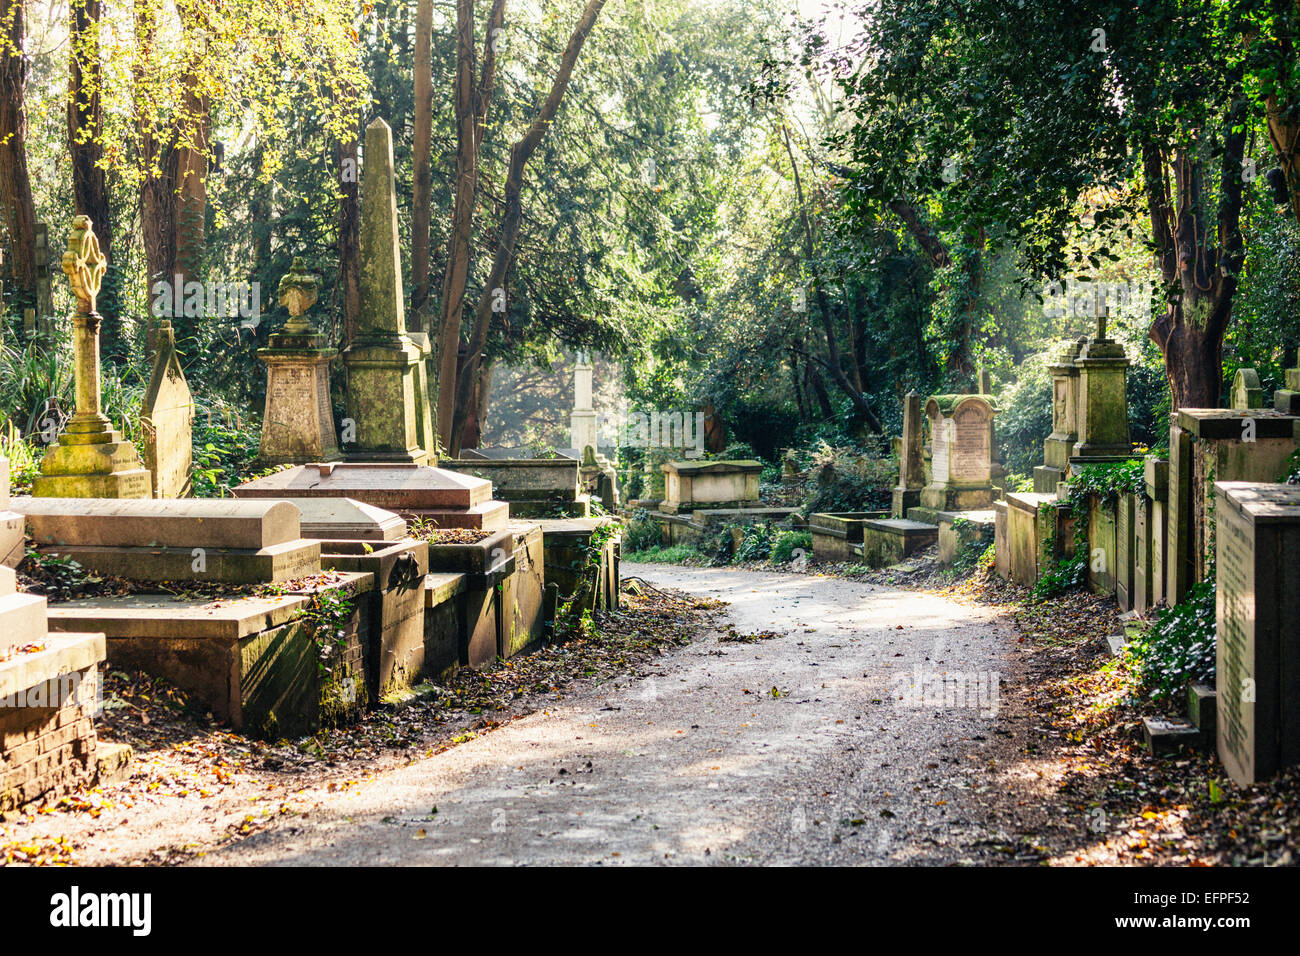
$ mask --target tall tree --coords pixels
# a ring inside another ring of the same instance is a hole
[[[459,454],[462,434],[470,413],[477,385],[479,368],[493,313],[505,308],[507,277],[514,258],[515,247],[523,217],[522,190],[526,164],[542,141],[567,91],[576,62],[606,0],[590,0],[570,36],[549,92],[538,113],[522,137],[512,145],[504,189],[504,210],[496,241],[493,260],[486,284],[477,305],[473,327],[469,338],[465,364],[456,387],[454,420],[449,448],[453,457]]]
[[[414,331],[423,331],[423,312],[429,294],[430,274],[430,231],[432,212],[431,140],[432,136],[432,34],[433,0],[418,0],[414,56],[413,183],[411,260],[412,264],[411,286],[412,290],[411,314],[408,323]]]
[[[35,257],[35,232],[36,216],[27,159],[27,119],[25,99],[29,64],[25,53],[25,0],[0,0],[0,201],[4,206],[14,266],[14,275],[26,304],[34,305],[37,268]]]
[[[452,219],[441,291],[437,352],[439,369],[437,421],[439,441],[446,447],[451,447],[457,389],[459,344],[465,294],[471,265],[471,242],[481,146],[485,130],[487,113],[495,87],[497,45],[505,14],[505,0],[494,0],[489,15],[481,71],[476,81],[476,59],[473,0],[457,0],[455,119],[457,136],[457,154]]]

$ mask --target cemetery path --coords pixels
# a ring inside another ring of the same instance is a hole
[[[205,865],[780,863],[947,863],[981,832],[973,803],[999,785],[982,748],[994,731],[996,674],[1012,672],[1017,633],[990,608],[961,605],[940,596],[805,574],[625,564],[647,583],[726,600],[735,635],[761,634],[756,642],[720,641],[715,633],[669,652],[629,679],[597,685],[437,755],[374,776],[337,792],[315,793],[313,810],[193,860]],[[917,677],[928,692],[918,702],[897,699]],[[932,695],[946,677],[948,700]]]

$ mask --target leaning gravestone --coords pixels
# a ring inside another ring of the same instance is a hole
[[[192,495],[191,468],[192,462],[194,401],[180,365],[175,346],[174,332],[170,320],[160,320],[157,329],[157,348],[151,382],[142,407],[141,419],[145,438],[143,445],[144,462],[152,477],[153,493],[155,498],[180,498]]]
[[[1230,482],[1216,483],[1217,597],[1217,740],[1219,757],[1234,780],[1244,786],[1268,778],[1281,769],[1300,762],[1300,486]]]

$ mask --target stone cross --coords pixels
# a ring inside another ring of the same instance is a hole
[[[1094,299],[1094,315],[1097,325],[1096,341],[1106,342],[1108,308],[1104,296],[1098,295]]]
[[[285,323],[284,331],[293,334],[314,334],[316,330],[310,320],[305,318],[305,314],[318,300],[318,283],[314,276],[307,272],[304,261],[301,257],[295,257],[289,273],[282,277],[278,289],[279,303],[288,309],[291,318]]]
[[[361,185],[360,292],[361,306],[357,332],[360,339],[392,339],[406,335],[396,199],[392,130],[382,118],[376,118],[367,128],[365,138],[365,170]]]
[[[106,260],[101,251],[89,216],[80,215],[74,218],[68,240],[68,248],[62,259],[63,270],[67,275],[77,300],[77,313],[74,317],[74,370],[77,419],[99,421],[107,428],[109,422],[101,413],[99,342],[100,317],[96,311],[96,302],[106,267]]]
[[[106,260],[100,250],[98,240],[93,231],[93,226],[88,216],[80,215],[74,218],[68,241],[68,248],[63,257],[62,266],[69,279],[78,301],[78,310],[80,315],[92,315],[96,313],[97,298],[106,269]]]

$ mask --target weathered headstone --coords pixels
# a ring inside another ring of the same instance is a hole
[[[267,391],[258,460],[263,466],[328,460],[338,455],[329,387],[329,364],[336,355],[308,318],[307,313],[318,297],[316,279],[308,274],[301,258],[295,258],[290,272],[282,278],[278,291],[281,304],[289,310],[290,318],[280,330],[270,336],[269,347],[259,350],[256,357],[268,367]]]
[[[589,445],[596,448],[598,442],[597,431],[597,416],[593,406],[593,367],[588,354],[577,353],[574,374],[574,405],[571,414],[571,446],[581,451]]]
[[[194,403],[176,352],[174,334],[170,320],[160,320],[153,372],[140,415],[144,432],[143,459],[151,476],[154,498],[180,498],[192,495],[191,467],[192,460]]]
[[[133,444],[124,440],[101,410],[101,391],[99,349],[99,331],[102,318],[94,308],[106,265],[88,216],[75,217],[62,263],[77,299],[77,311],[74,317],[74,364],[76,411],[56,446],[49,448],[42,464],[42,473],[34,482],[33,495],[44,497],[150,498],[152,481]]]
[[[421,413],[417,408],[420,392],[417,366],[424,361],[420,349],[406,334],[391,128],[380,118],[367,127],[362,188],[360,279],[361,308],[354,340],[343,355],[347,376],[349,418],[355,430],[355,442],[346,449],[349,457],[359,461],[378,461],[422,464],[428,460],[430,450],[421,446]],[[349,430],[345,421],[345,444]]]
[[[1230,482],[1216,483],[1216,534],[1218,554],[1216,624],[1217,739],[1219,756],[1232,778],[1243,787],[1268,778],[1281,769],[1300,762],[1300,486]]]
[[[1230,407],[1239,410],[1244,410],[1264,407],[1263,392],[1257,372],[1252,368],[1239,368],[1235,374],[1231,391],[1231,398]]]
[[[921,492],[921,504],[926,508],[957,511],[987,509],[992,503],[992,453],[990,424],[996,412],[990,396],[969,395],[931,395],[924,408],[931,425],[931,481]]]
[[[903,415],[903,430],[899,450],[899,480],[892,493],[891,515],[896,518],[905,517],[908,509],[919,505],[922,491],[925,484],[924,476],[921,398],[915,391],[909,391],[905,397]]]

